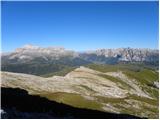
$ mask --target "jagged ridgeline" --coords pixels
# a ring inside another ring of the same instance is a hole
[[[6,71],[24,73],[37,75],[44,76],[60,75],[64,75],[79,66],[84,65],[95,63],[98,64],[129,64],[140,64],[154,69],[158,69],[159,57],[159,52],[158,50],[146,49],[134,49],[130,48],[108,49],[101,49],[93,51],[80,52],[76,52],[71,50],[67,50],[61,47],[53,47],[43,48],[38,46],[26,45],[25,46],[21,48],[17,48],[14,52],[8,53],[3,53],[2,56],[2,65],[1,67],[2,71]]]

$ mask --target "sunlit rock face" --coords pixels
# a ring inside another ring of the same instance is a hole
[[[148,49],[143,49],[127,48],[119,48],[117,49],[99,49],[94,51],[90,51],[86,53],[89,54],[96,54],[98,56],[102,56],[102,55],[106,57],[116,57],[120,60],[118,61],[142,61],[140,62],[145,61],[156,61],[158,60],[158,56],[159,52],[158,50]]]
[[[9,55],[9,59],[13,59],[28,60],[26,59],[33,60],[35,58],[40,58],[38,57],[45,59],[43,60],[54,59],[60,59],[58,58],[69,56],[74,57],[78,56],[76,55],[78,54],[73,51],[69,50],[65,50],[65,48],[61,47],[49,47],[45,48],[37,46],[30,45],[26,45],[21,48],[18,48],[13,52]]]
[[[15,60],[19,61],[32,60],[36,58],[41,58],[47,61],[52,60],[57,60],[61,58],[67,57],[76,58],[74,57],[79,57],[79,58],[94,62],[97,62],[93,56],[95,55],[97,58],[102,59],[102,60],[98,62],[102,62],[106,60],[104,59],[110,58],[111,60],[111,58],[118,61],[131,61],[129,62],[138,61],[142,62],[144,61],[153,62],[158,60],[159,51],[158,50],[150,49],[143,49],[127,48],[109,49],[100,49],[93,51],[87,51],[82,53],[76,52],[72,50],[66,50],[65,48],[61,47],[47,47],[45,48],[37,46],[30,45],[26,45],[20,48],[18,48],[13,52],[4,54],[6,53],[3,53],[2,56],[2,61],[4,56],[5,61],[6,60]],[[107,60],[105,61],[107,62]]]

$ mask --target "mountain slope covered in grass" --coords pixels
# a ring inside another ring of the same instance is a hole
[[[54,76],[45,78],[43,77],[32,75],[17,73],[6,72],[2,72],[2,82],[1,87],[6,88],[19,88],[27,91],[31,95],[37,95],[59,103],[62,103],[79,108],[83,108],[113,113],[120,114],[127,114],[136,116],[144,118],[158,118],[158,112],[159,114],[158,105],[158,73],[156,70],[140,66],[128,65],[106,65],[90,64],[85,66],[87,67],[82,66],[71,71],[64,76]]]

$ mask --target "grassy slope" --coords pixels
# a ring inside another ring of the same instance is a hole
[[[155,71],[142,65],[125,64],[113,65],[102,65],[91,64],[86,66],[88,67],[95,70],[103,72],[108,72],[121,71],[127,75],[129,77],[138,81],[139,85],[144,91],[148,92],[151,96],[155,98],[154,100],[142,97],[139,97],[135,95],[129,95],[128,97],[124,98],[118,98],[120,99],[114,98],[108,98],[100,96],[94,96],[96,99],[96,101],[90,100],[88,100],[80,95],[71,93],[65,93],[60,92],[56,93],[47,93],[40,95],[43,96],[48,98],[48,99],[56,101],[62,103],[60,102],[76,107],[92,109],[100,110],[101,112],[103,106],[102,103],[108,104],[112,104],[115,108],[121,109],[121,113],[126,113],[139,116],[144,116],[141,114],[146,114],[150,118],[157,118],[158,116],[158,89],[152,87],[154,81],[158,81],[158,72]],[[117,78],[106,75],[99,75],[104,78],[109,79],[122,85],[121,87],[124,88],[131,89],[129,88],[133,86],[130,86]],[[140,109],[133,109],[134,103],[132,104],[127,103],[126,100],[131,100],[133,99],[137,101],[138,101],[140,107],[141,105]],[[72,70],[74,68],[70,68],[58,73],[55,74],[57,75],[64,75]],[[86,88],[86,86],[80,86],[82,87],[90,90],[90,88]],[[149,107],[145,104],[152,105]],[[149,110],[149,113],[145,112]],[[56,75],[54,74],[56,73],[52,74],[50,75]]]
[[[140,86],[144,91],[148,93],[153,97],[158,99],[159,96],[158,95],[159,90],[154,87],[152,86],[154,86],[154,82],[159,81],[159,76],[157,72],[151,70],[145,69],[139,72],[129,71],[125,71],[125,73],[128,77],[133,78],[138,81]]]
[[[158,101],[159,95],[159,91],[157,88],[153,87],[153,83],[156,81],[159,81],[159,75],[157,71],[155,70],[142,65],[131,64],[127,64],[123,65],[124,64],[114,65],[101,65],[91,64],[86,66],[89,67],[89,68],[103,72],[112,72],[121,71],[129,77],[129,78],[134,79],[138,82],[140,87],[146,92],[150,94],[154,99],[144,98],[146,97],[141,97],[134,95],[129,95],[127,98],[123,99],[114,99],[102,97],[98,97],[98,101],[106,103],[110,103],[116,107],[116,108],[120,108],[122,113],[134,114],[135,115],[141,116],[142,112],[144,114],[148,114],[147,116],[150,118],[157,118],[158,116],[158,105],[159,105]],[[128,99],[129,100],[133,99],[140,102],[141,109],[138,109],[134,110],[131,106],[127,108],[123,108],[123,107],[126,103],[126,105],[129,104],[124,101]],[[132,86],[128,86],[124,83],[116,78],[109,76],[105,75],[101,77],[103,77],[107,79],[109,79],[115,82],[119,82],[123,85],[125,85],[122,87],[126,87],[128,88]],[[147,107],[146,103],[147,104],[153,106],[155,107]],[[144,112],[147,111],[148,111],[149,109],[150,113]]]
[[[75,107],[84,108],[99,110],[103,110],[101,109],[102,105],[101,104],[97,102],[92,100],[88,100],[81,96],[82,95],[72,93],[58,92],[56,93],[52,93],[48,94],[50,93],[45,94],[41,94],[41,96],[46,97],[50,100],[52,100],[56,101],[60,103],[64,103]]]
[[[51,77],[55,75],[62,76],[64,76],[68,73],[74,70],[76,67],[67,67],[63,68],[63,69],[56,72],[46,73],[48,74],[39,75],[42,77]]]
[[[142,64],[143,65],[135,64],[126,64],[110,65],[101,65],[91,64],[86,67],[88,67],[92,69],[97,70],[103,72],[110,72],[121,71],[129,77],[129,78],[134,79],[138,82],[140,87],[146,92],[148,93],[153,97],[157,99],[158,99],[159,95],[159,90],[153,86],[154,82],[159,81],[159,74],[156,70],[149,68],[148,68]],[[106,75],[103,77],[108,78],[115,81],[117,78],[110,77]],[[121,83],[122,85],[122,82]]]

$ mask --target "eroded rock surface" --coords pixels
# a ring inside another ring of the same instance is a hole
[[[99,71],[93,70],[82,66],[74,70],[63,77],[61,76],[56,76],[45,78],[33,75],[19,73],[5,72],[1,72],[2,78],[1,87],[10,88],[18,88],[26,90],[29,94],[33,95],[37,95],[45,97],[50,100],[64,103],[75,107],[93,109],[97,110],[102,111],[117,113],[121,113],[133,115],[141,117],[152,118],[158,118],[158,100],[142,89],[139,84],[134,78],[130,78],[121,71],[104,73]]]

